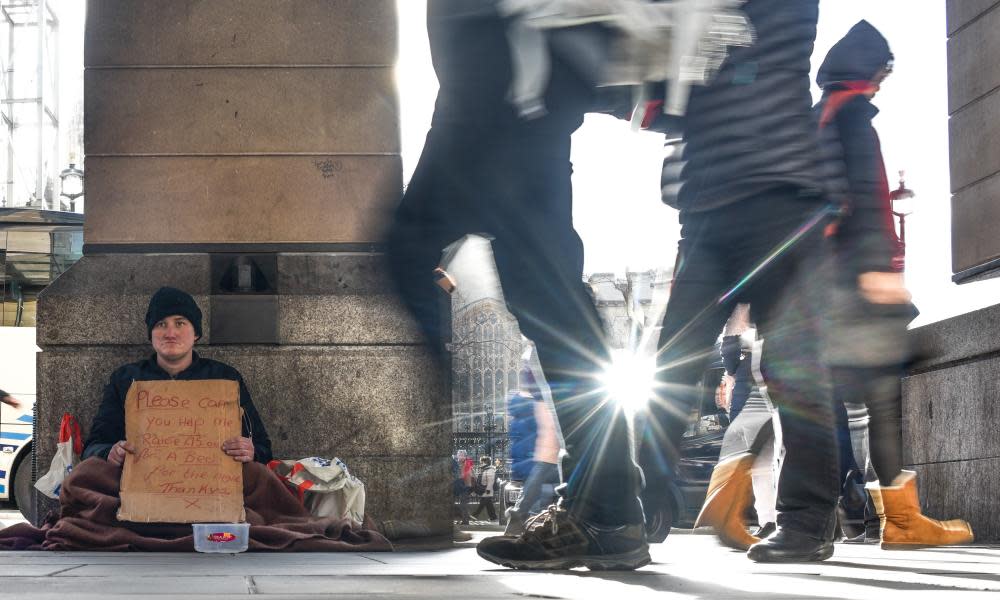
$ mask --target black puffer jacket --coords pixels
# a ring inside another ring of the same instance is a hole
[[[810,61],[818,17],[818,0],[749,0],[742,8],[756,31],[755,42],[748,47],[732,48],[715,79],[707,86],[693,88],[683,126],[685,164],[681,173],[681,186],[676,198],[664,193],[664,201],[684,211],[705,211],[727,205],[775,187],[792,186],[802,188],[806,197],[818,198],[821,188],[818,177],[818,153],[809,84]]]
[[[864,92],[876,90],[872,81],[893,59],[886,39],[866,21],[861,21],[830,50],[817,75],[817,82],[824,91],[824,95],[814,109],[820,129],[823,174],[832,198],[847,208],[845,217],[839,225],[836,240],[843,274],[852,281],[860,273],[868,271],[892,271],[897,269],[894,259],[899,249],[892,218],[888,184],[877,134],[871,123],[878,111]]]
[[[507,34],[508,21],[498,15],[496,0],[429,0],[427,6],[427,27],[433,66],[440,85],[431,125],[439,130],[467,132],[473,137],[481,132],[510,127],[522,128],[526,133],[538,133],[542,135],[568,135],[582,123],[583,114],[594,106],[594,92],[559,55],[553,55],[549,82],[544,100],[548,114],[542,118],[527,120],[521,118],[509,98],[512,76],[511,51]],[[477,143],[489,143],[488,138]]]

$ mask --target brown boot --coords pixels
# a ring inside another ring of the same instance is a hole
[[[875,481],[866,486],[870,493],[881,523],[882,549],[913,549],[923,547],[962,544],[972,542],[974,537],[970,524],[963,520],[938,521],[922,515],[918,497],[915,472],[904,470],[894,481],[892,486],[882,487]]]
[[[718,463],[713,471],[705,502],[695,522],[695,527],[710,526],[714,528],[721,542],[728,547],[740,550],[746,550],[760,540],[747,532],[743,519],[752,498],[752,481],[750,471],[756,455],[743,453]]]

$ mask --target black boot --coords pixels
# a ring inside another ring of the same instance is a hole
[[[754,531],[750,534],[762,540],[773,534],[776,530],[776,524],[772,521],[764,524],[759,527]]]
[[[477,552],[483,558],[496,564],[517,569],[571,569],[580,565],[592,570],[634,570],[651,562],[643,523],[629,525],[605,526],[575,518],[558,505],[551,505],[547,510],[532,518],[526,523],[524,532],[518,537],[490,537],[479,542]]]
[[[784,563],[807,562],[814,562],[828,559],[833,555],[834,547],[832,540],[829,536],[818,537],[778,526],[774,534],[749,548],[747,554],[750,559],[756,562]]]

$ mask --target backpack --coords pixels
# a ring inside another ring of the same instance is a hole
[[[487,490],[484,477],[486,473],[484,469],[479,475],[473,485],[472,490],[476,495],[481,495],[485,494]]]

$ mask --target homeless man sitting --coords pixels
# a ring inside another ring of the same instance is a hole
[[[200,357],[192,348],[202,334],[201,312],[192,296],[176,288],[162,287],[152,296],[145,318],[147,329],[155,354],[148,359],[123,366],[116,370],[104,390],[103,399],[93,423],[82,455],[84,459],[93,456],[104,458],[120,467],[127,453],[134,453],[134,447],[125,440],[125,417],[124,400],[133,381],[167,380],[231,380],[239,383],[243,435],[223,441],[222,450],[236,461],[245,463],[255,461],[266,464],[272,459],[270,440],[241,375],[235,368],[220,362]]]
[[[83,452],[84,459],[66,477],[59,491],[60,512],[51,512],[39,528],[23,522],[0,530],[0,550],[91,550],[192,551],[194,544],[191,525],[182,523],[137,523],[117,520],[123,464],[126,455],[136,451],[125,439],[125,398],[133,381],[168,380],[228,380],[238,382],[242,413],[242,434],[225,441],[220,449],[242,465],[244,506],[249,530],[249,549],[263,551],[362,551],[391,550],[391,544],[379,533],[340,516],[314,517],[265,464],[273,457],[268,435],[239,372],[226,364],[197,356],[192,347],[202,332],[200,310],[191,295],[173,288],[161,288],[151,298],[146,317],[147,329],[155,354],[146,360],[122,366],[112,374]]]

